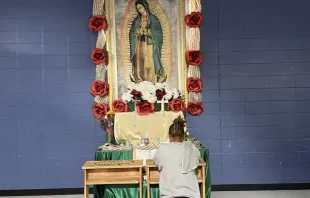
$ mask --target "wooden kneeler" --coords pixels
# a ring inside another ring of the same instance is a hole
[[[147,182],[147,197],[150,198],[151,191],[150,186],[152,184],[159,184],[160,173],[157,166],[156,165],[153,161],[154,160],[147,160],[146,163]],[[201,186],[201,197],[204,198],[206,197],[205,177],[205,175],[206,161],[205,163],[202,158],[200,159],[199,160],[199,164],[197,168],[196,169],[196,173],[198,182]]]

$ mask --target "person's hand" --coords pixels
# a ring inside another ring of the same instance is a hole
[[[151,29],[148,29],[147,32],[147,36],[149,36],[149,38],[152,34]]]
[[[140,77],[138,77],[138,83],[143,82],[143,79]]]
[[[136,31],[137,35],[140,36],[143,34],[143,30],[140,28],[139,27]]]

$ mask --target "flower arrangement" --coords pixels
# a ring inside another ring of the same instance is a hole
[[[165,83],[158,83],[154,84],[148,81],[144,81],[136,84],[134,83],[130,83],[127,88],[129,90],[123,94],[121,99],[127,103],[133,101],[146,101],[150,103],[154,103],[163,100],[169,100],[179,98],[182,96],[176,88],[171,88]]]
[[[108,143],[111,143],[113,137],[111,136],[115,133],[113,133],[114,128],[114,124],[115,114],[113,111],[114,110],[111,110],[107,112],[105,116],[103,116],[100,120],[101,123],[104,127],[106,131],[108,139]]]
[[[147,115],[152,113],[159,109],[164,110],[170,110],[176,112],[184,111],[186,106],[182,94],[175,88],[171,88],[165,83],[158,83],[154,84],[148,81],[144,81],[136,84],[134,83],[130,83],[127,88],[127,92],[123,93],[122,100],[117,100],[113,101],[112,107],[115,112],[126,112],[136,110],[139,115]],[[161,103],[165,103],[168,105],[161,106],[160,102]],[[164,107],[166,109],[160,109]]]

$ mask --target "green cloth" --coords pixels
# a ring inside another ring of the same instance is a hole
[[[129,184],[127,185],[97,185],[93,187],[94,193],[94,198],[131,198],[135,198],[139,197],[139,189],[138,185],[133,185]],[[112,160],[131,160],[133,155],[131,149],[126,151],[96,151],[95,157],[95,161]],[[211,198],[211,181],[209,163],[207,163],[206,170],[206,175],[205,179],[206,181],[206,198]],[[209,150],[202,145],[199,149],[202,158],[207,162],[209,161]],[[159,185],[151,185],[151,198],[159,198]],[[147,186],[144,182],[143,189],[143,198],[147,198]]]

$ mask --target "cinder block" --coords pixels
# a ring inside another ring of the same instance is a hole
[[[284,100],[294,100],[295,98],[295,88],[276,88],[272,89],[250,89],[245,92],[245,97],[246,101],[265,101]]]
[[[241,126],[245,126],[245,114],[232,114],[230,115],[222,115],[221,118],[221,123],[223,127],[230,127]]]
[[[246,114],[245,119],[246,126],[253,126],[257,127],[264,126],[269,126],[269,114]]]
[[[241,51],[260,50],[268,50],[269,48],[269,40],[267,39],[221,39],[219,44],[221,52],[222,51]]]
[[[260,113],[270,113],[270,103],[269,101],[265,101],[263,102],[247,102],[246,105],[246,112],[247,114]]]
[[[299,75],[297,76],[296,77],[296,87],[310,87],[310,78],[309,80],[310,75]]]
[[[270,86],[271,88],[286,87],[284,88],[291,87],[295,87],[295,76],[271,76],[270,79]]]
[[[310,88],[296,88],[296,92],[295,94],[296,100],[305,100],[310,99]]]
[[[205,115],[210,114],[210,115],[215,114],[219,114],[220,112],[220,103],[218,102],[206,102],[208,103],[204,103],[204,108],[207,109],[204,113]]]
[[[205,90],[201,93],[202,97],[202,101],[205,102],[216,102],[220,101],[220,91],[218,90]],[[0,85],[1,87],[1,83]]]
[[[216,77],[212,77],[214,78],[207,77],[209,78],[202,78],[203,84],[203,89],[213,89],[218,90],[219,88],[219,79]]]
[[[268,88],[269,86],[269,77],[262,77],[258,76],[260,77],[231,77],[221,78],[220,83],[221,81],[221,88],[224,89],[247,89]]]
[[[220,110],[221,108],[221,113],[224,114],[244,114],[245,112],[245,106],[246,106],[244,102],[221,102],[220,105],[221,105]]]
[[[43,65],[42,65],[44,69],[51,69],[64,68],[68,68],[69,66],[68,56],[50,55],[43,55],[45,56],[41,57],[43,62]],[[78,59],[77,61],[81,58],[76,58]]]
[[[69,68],[58,68],[56,69],[45,69],[44,72],[44,81],[49,82],[64,82],[68,81],[68,78]]]

